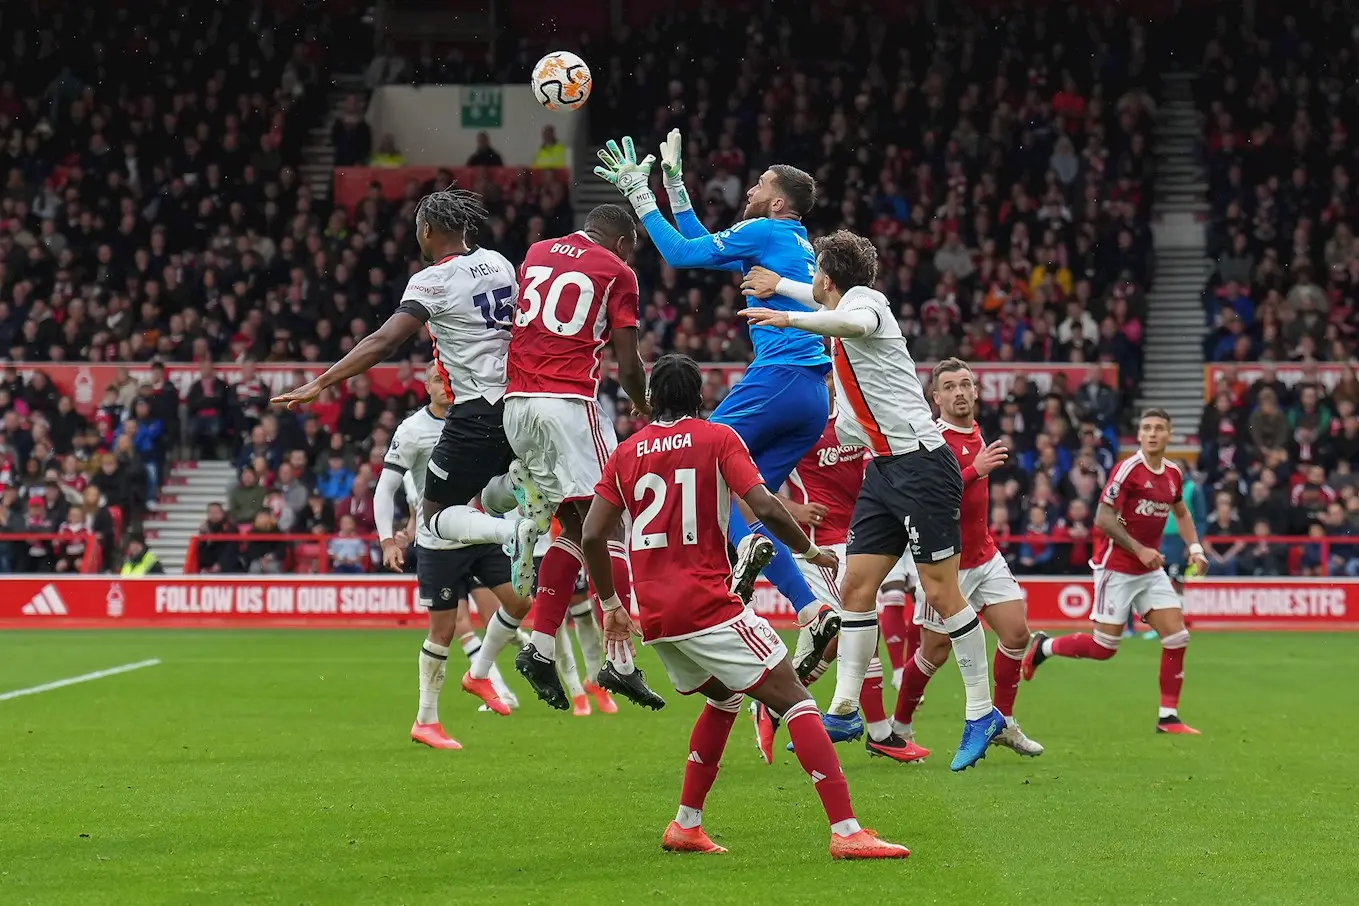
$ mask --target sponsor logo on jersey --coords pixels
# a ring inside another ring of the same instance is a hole
[[[442,296],[447,292],[447,288],[440,285],[416,284],[411,284],[410,290],[429,296]]]

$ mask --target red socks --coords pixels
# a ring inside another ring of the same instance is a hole
[[[554,638],[565,619],[578,576],[583,566],[583,553],[574,542],[558,537],[547,550],[539,567],[537,592],[533,604],[533,630]]]
[[[1013,716],[1013,709],[1021,674],[1021,665],[1025,653],[1024,649],[1017,650],[998,645],[992,664],[992,670],[994,687],[993,698],[994,705],[1005,717]]]
[[[886,721],[886,716],[883,702],[882,675],[882,666],[880,661],[876,656],[870,659],[860,693],[860,706],[863,718],[868,723]]]
[[[906,607],[893,603],[881,608],[879,615],[879,624],[882,637],[886,645],[890,663],[893,670],[903,668],[906,656],[907,630]]]
[[[794,746],[796,756],[803,768],[811,778],[825,810],[829,821],[833,825],[855,817],[849,795],[847,782],[832,743],[823,726],[820,713],[814,701],[808,698],[790,708],[783,718]]]
[[[1052,640],[1051,654],[1058,656],[1083,659],[1107,660],[1116,654],[1120,639],[1112,637],[1112,645],[1109,638],[1103,634],[1076,633],[1059,637]]]
[[[899,724],[910,724],[928,683],[937,666],[924,661],[918,649],[916,653],[905,665],[902,684],[895,706],[894,721]]]
[[[1184,680],[1184,661],[1190,632],[1186,629],[1162,638],[1162,654],[1159,674],[1160,692],[1160,705],[1162,709],[1169,709],[1173,712],[1177,709]]]
[[[737,695],[728,701],[717,703],[711,701],[703,708],[691,733],[689,748],[680,800],[682,806],[701,811],[707,795],[714,783],[717,776],[721,757],[740,708],[741,696]]]

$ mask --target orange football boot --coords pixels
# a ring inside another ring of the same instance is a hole
[[[415,722],[411,730],[411,738],[413,742],[421,743],[435,749],[459,750],[463,747],[458,742],[447,735],[440,723],[423,724]]]
[[[829,848],[832,858],[837,860],[904,859],[911,854],[907,847],[881,840],[868,830],[861,830],[851,835],[843,836],[833,833]]]
[[[572,712],[573,716],[589,716],[592,712],[589,695],[583,694],[572,698],[573,705]]]
[[[672,821],[666,829],[662,841],[662,849],[671,852],[689,852],[718,854],[728,852],[725,848],[714,843],[700,826],[688,829],[684,828],[676,821]]]
[[[610,714],[616,713],[618,708],[610,693],[593,682],[587,682],[583,685],[587,693],[593,697],[595,705],[601,713]]]
[[[501,715],[509,715],[511,711],[510,707],[500,698],[490,678],[473,678],[469,672],[462,677],[461,686],[463,690],[478,697],[494,712]]]

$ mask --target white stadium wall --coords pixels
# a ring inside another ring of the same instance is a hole
[[[576,135],[585,125],[583,114],[576,112],[548,112],[535,101],[527,84],[504,85],[381,86],[372,96],[366,113],[376,147],[384,134],[392,133],[397,147],[410,165],[463,166],[475,149],[476,134],[485,130],[492,146],[501,154],[507,166],[530,166],[541,143],[542,126],[554,125],[558,139],[568,150],[568,167],[570,150],[575,146]]]

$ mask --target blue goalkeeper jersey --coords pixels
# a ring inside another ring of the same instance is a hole
[[[815,273],[815,255],[805,229],[798,220],[755,218],[739,222],[728,229],[715,234],[708,234],[690,210],[675,217],[684,235],[657,210],[643,216],[642,221],[658,250],[667,263],[676,268],[697,267],[739,271],[744,273],[757,264],[785,278],[802,283],[811,283]],[[823,337],[800,330],[751,325],[750,331],[755,357],[751,367],[778,365],[828,369],[830,365]],[[808,307],[793,299],[777,294],[765,300],[748,299],[746,304],[784,311],[808,311]]]

